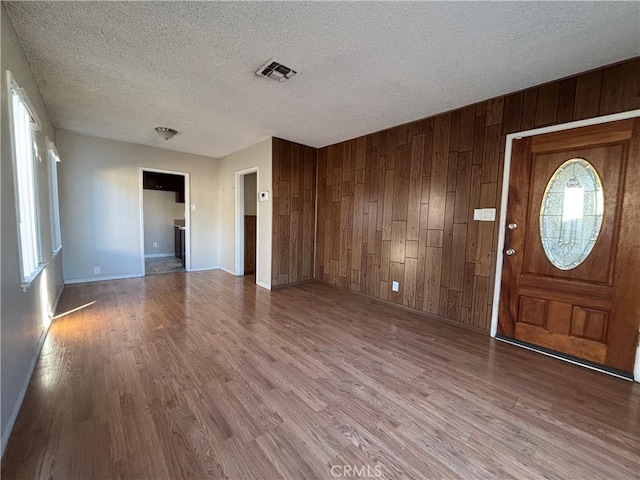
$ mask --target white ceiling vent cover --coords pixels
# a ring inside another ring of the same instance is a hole
[[[296,71],[277,62],[272,60],[270,60],[255,73],[260,76],[281,82],[285,82],[297,74]]]

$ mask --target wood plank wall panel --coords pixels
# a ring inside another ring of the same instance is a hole
[[[640,108],[640,59],[634,59],[623,63],[537,87],[326,147],[318,150],[318,210],[316,254],[316,279],[321,281],[483,329],[489,329],[497,252],[498,222],[474,222],[474,208],[499,208],[506,136],[514,132]],[[400,292],[391,292],[392,281],[400,282]]]
[[[316,159],[317,149],[274,137],[272,144],[273,192],[272,287],[313,280],[313,268],[315,233]]]

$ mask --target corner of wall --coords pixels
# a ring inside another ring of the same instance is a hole
[[[272,192],[273,188],[272,177],[272,136],[244,149],[229,155],[219,160],[219,172],[220,186],[218,190],[220,227],[219,236],[219,264],[221,269],[239,275],[243,274],[236,271],[236,257],[238,253],[236,246],[237,229],[236,194],[236,174],[254,169],[258,170],[258,190]],[[257,249],[257,283],[266,288],[271,287],[272,227],[273,216],[272,212],[273,196],[271,194],[268,202],[259,202],[257,211],[259,235]]]
[[[314,280],[316,213],[316,195],[317,149],[279,138],[274,138],[272,151],[273,173],[273,233],[271,286],[274,287]]]

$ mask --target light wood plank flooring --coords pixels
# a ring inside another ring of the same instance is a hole
[[[2,463],[2,478],[154,478],[223,478],[242,479],[353,478],[353,473],[370,478],[637,478],[640,471],[640,386],[495,341],[482,334],[446,324],[319,284],[307,284],[270,292],[245,279],[215,271],[67,286],[58,313],[95,301],[91,306],[57,319],[52,326]]]

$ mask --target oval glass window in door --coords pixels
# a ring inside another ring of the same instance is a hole
[[[601,181],[595,169],[587,160],[580,158],[573,158],[562,164],[553,174],[546,187],[542,202],[540,216],[540,235],[545,254],[551,263],[560,270],[570,270],[583,263],[594,247],[602,225],[604,201]]]

